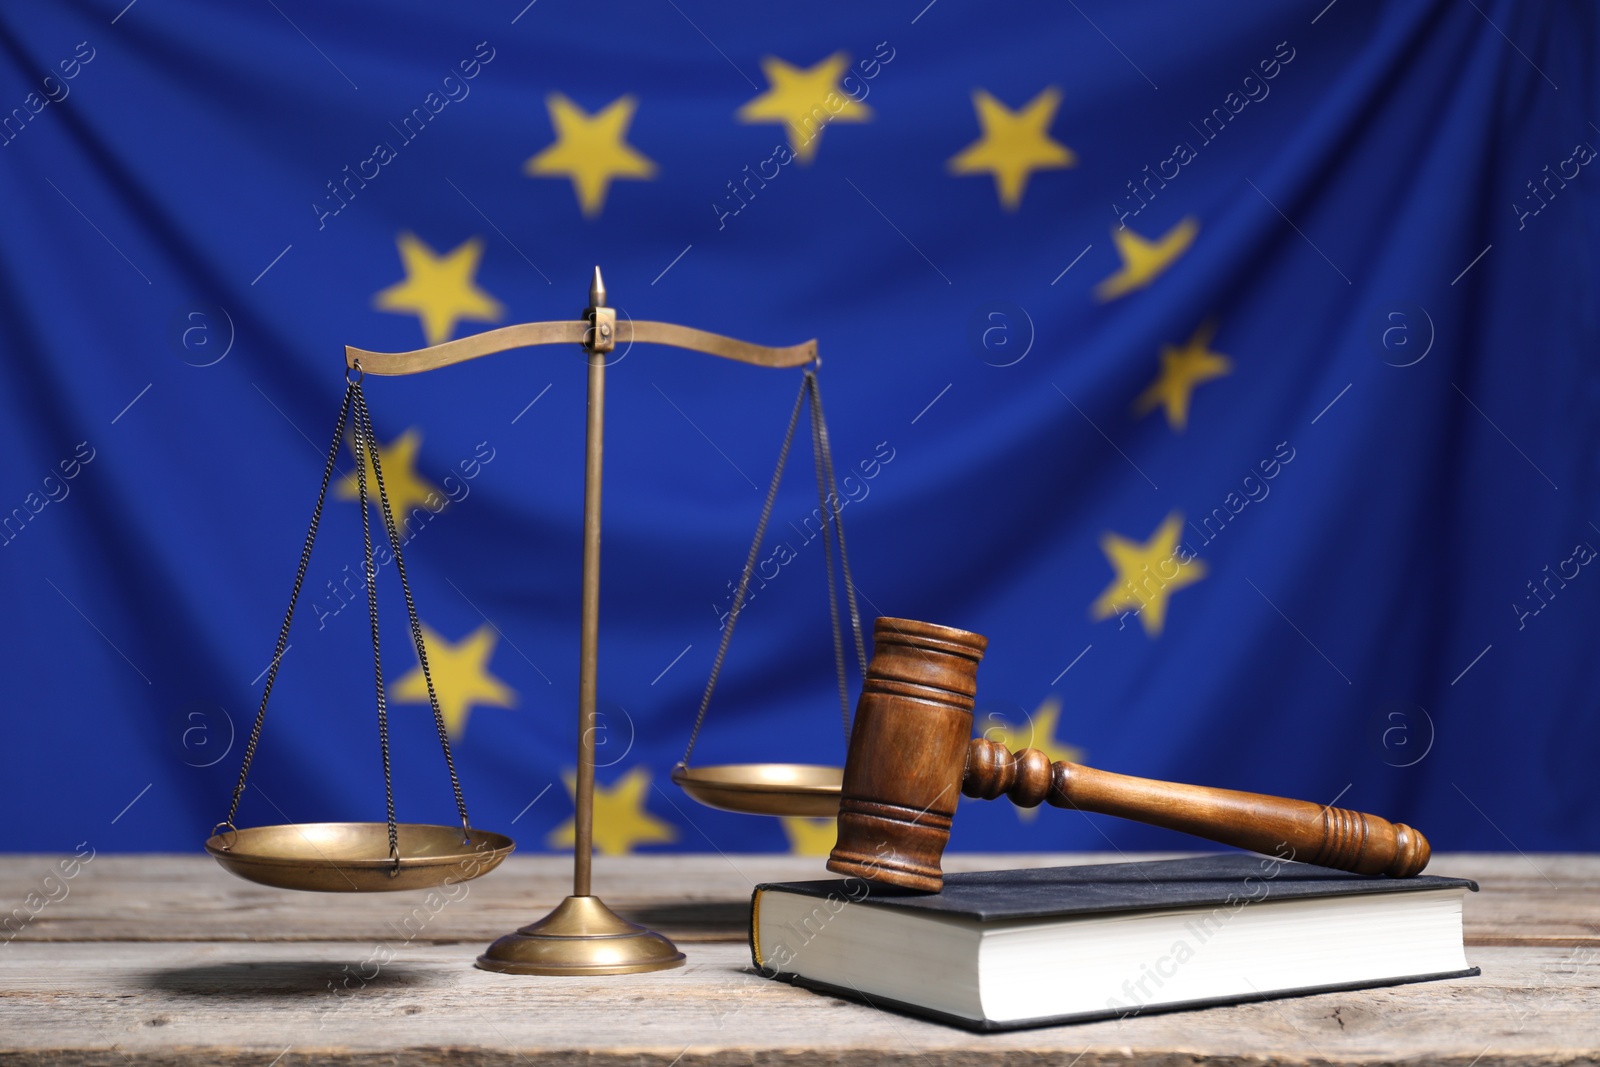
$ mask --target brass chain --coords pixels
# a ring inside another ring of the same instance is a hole
[[[845,737],[848,742],[850,725],[846,663],[832,555],[830,532],[839,539],[839,552],[857,653],[863,675],[866,667],[865,649],[851,573],[845,547],[830,447],[815,372],[807,369],[794,404],[772,478],[705,689],[682,762],[687,766],[702,728],[738,618],[741,613],[795,435],[801,408],[809,398],[814,460],[816,464],[835,659]]]
[[[868,662],[856,591],[849,562],[842,522],[842,504],[839,497],[829,437],[820,395],[820,384],[813,374],[812,388],[822,459],[827,472],[834,508],[833,515],[838,542],[842,572],[860,672],[865,677]]]
[[[801,408],[807,396],[808,386],[803,382],[794,404],[772,479],[761,511],[756,530],[735,594],[686,750],[681,762],[687,766],[701,729],[720,674],[733,631],[744,604],[750,580],[771,514],[795,433]]]
[[[397,524],[387,495],[375,433],[363,392],[358,384],[356,388],[356,416],[372,459],[382,512],[407,610],[409,626],[426,686],[434,721],[449,774],[454,799],[464,832],[471,828],[468,813],[449,742],[448,732],[433,682],[420,623],[403,558]]]
[[[268,669],[262,699],[247,744],[239,777],[233,791],[227,818],[222,824],[234,829],[234,822],[259,741],[269,700],[286,647],[291,621],[304,580],[323,511],[327,491],[343,439],[345,425],[350,411],[355,384],[351,381],[347,386],[325,463],[318,495],[300,557],[285,618],[280,628],[273,657]]]
[[[393,792],[385,687],[382,673],[376,586],[376,567],[371,532],[367,464],[370,458],[379,503],[405,601],[412,638],[417,651],[464,835],[470,830],[470,823],[446,728],[431,675],[419,619],[403,559],[400,539],[383,477],[376,436],[360,381],[349,378],[324,468],[318,496],[299,561],[289,603],[268,671],[262,699],[247,744],[239,777],[234,789],[226,822],[217,824],[235,830],[234,821],[259,743],[268,702],[274,686],[325,505],[326,494],[348,423],[352,432],[351,446],[356,462],[356,480],[361,513],[369,621],[373,646],[377,715],[384,776],[388,840],[396,874],[399,867],[398,827]]]
[[[390,875],[398,873],[400,859],[393,792],[385,689],[382,676],[379,619],[376,586],[376,569],[371,536],[371,524],[366,470],[368,449],[362,412],[365,405],[359,383],[352,385],[355,402],[355,420],[352,448],[355,459],[364,548],[364,569],[373,651],[378,725],[385,791],[389,853],[395,864]]]
[[[850,719],[845,657],[841,628],[832,544],[837,515],[836,499],[830,500],[828,493],[828,479],[824,463],[824,436],[820,426],[820,409],[816,401],[816,377],[809,369],[805,374],[805,387],[811,398],[811,419],[812,439],[825,567],[832,637],[840,703],[842,725],[847,744],[850,731]]]

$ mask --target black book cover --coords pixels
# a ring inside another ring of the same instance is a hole
[[[760,974],[816,990],[982,1032],[1118,1017],[1124,1013],[1107,1011],[1063,1017],[1000,1023],[963,1018],[778,971],[760,961],[756,927],[759,896],[766,889],[823,898],[833,897],[860,906],[906,909],[985,920],[1082,916],[1091,914],[1196,907],[1239,907],[1249,903],[1347,895],[1413,892],[1464,887],[1476,893],[1478,884],[1467,879],[1423,875],[1404,879],[1360,875],[1277,858],[1237,852],[1172,860],[946,874],[943,891],[932,895],[848,878],[761,884],[753,892],[750,938],[753,964]],[[1463,971],[1322,987],[1294,992],[1267,991],[1258,996],[1239,996],[1144,1008],[1151,1013],[1282,997],[1478,975],[1478,967]]]

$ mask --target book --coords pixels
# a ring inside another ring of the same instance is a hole
[[[1470,880],[1430,876],[1402,879],[1357,875],[1274,857],[1222,853],[1189,859],[950,874],[939,894],[922,894],[850,878],[760,885],[753,894],[750,939],[754,965],[763,976],[978,1031],[1017,1029],[1312,993],[1477,975],[1466,961],[1462,927],[1463,896],[1479,887]]]

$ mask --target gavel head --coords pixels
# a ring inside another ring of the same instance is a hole
[[[830,871],[915,890],[938,891],[942,886],[941,860],[959,798],[973,719],[977,668],[987,646],[987,638],[967,631],[905,619],[878,618],[874,628],[874,650],[859,699],[844,772],[836,844],[826,865]]]

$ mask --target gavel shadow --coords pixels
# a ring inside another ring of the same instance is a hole
[[[141,975],[141,985],[148,989],[184,998],[281,999],[319,996],[332,998],[358,995],[363,991],[404,989],[436,984],[439,976],[428,971],[392,963],[373,971],[370,965],[364,969],[358,956],[347,963],[331,960],[242,961],[155,970]]]

